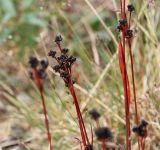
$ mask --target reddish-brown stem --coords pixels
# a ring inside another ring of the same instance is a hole
[[[59,50],[62,51],[62,49],[60,43],[57,43]]]
[[[120,53],[122,61],[121,59],[120,61],[121,69],[123,86],[124,90],[125,104],[125,110],[126,126],[126,149],[129,150],[131,149],[130,134],[130,92],[129,81],[127,73],[126,63],[125,58],[125,34],[127,26],[124,26],[122,30],[122,44],[120,39],[120,44],[121,48],[120,46],[121,51]],[[123,0],[123,3],[122,0],[120,0],[121,17],[122,19],[126,19],[126,14],[125,10],[126,4],[126,0]]]
[[[129,82],[127,72],[126,66],[125,55],[125,31],[122,31],[122,40],[123,44],[122,45],[122,49],[123,53],[122,53],[124,61],[123,64],[124,62],[124,87],[125,103],[125,108],[126,124],[126,144],[127,150],[130,150],[131,146],[130,139],[129,141],[130,135],[130,109],[129,111],[130,103],[130,96],[128,92],[129,88]]]
[[[85,139],[85,144],[87,142],[88,145],[89,143],[89,141],[87,133],[85,127],[83,119],[81,113],[78,102],[77,97],[74,90],[73,84],[71,84],[69,88],[71,92],[71,94],[73,97],[74,101],[78,114],[80,122],[79,121],[80,125],[81,127],[82,125],[82,129]]]
[[[125,13],[126,9],[126,0],[123,0],[123,5],[124,3],[123,8],[124,18],[126,18],[126,11]]]
[[[100,127],[99,120],[98,118],[96,121],[97,128],[99,128]]]
[[[47,112],[44,98],[43,94],[43,90],[42,83],[38,75],[38,73],[37,68],[34,68],[33,72],[34,70],[34,78],[37,83],[37,86],[39,90],[42,104],[43,108],[43,112],[45,120],[45,124],[47,132],[48,142],[49,142],[50,150],[53,150],[52,142],[51,137],[49,125],[49,122],[47,116]]]
[[[83,143],[84,146],[86,146],[86,142],[84,133],[83,128],[80,117],[79,110],[78,111],[79,104],[78,104],[76,96],[73,91],[73,87],[71,86],[70,85],[69,89],[72,96],[74,100],[74,103],[76,110],[78,120],[80,131]]]
[[[135,114],[135,121],[138,126],[139,119],[138,112],[137,104],[136,95],[135,83],[134,76],[134,72],[133,59],[132,54],[131,41],[132,40],[128,39],[128,43],[130,58],[131,68],[132,78],[133,92],[134,100]],[[140,140],[138,134],[137,136],[138,146],[138,150],[140,150]]]
[[[106,150],[106,141],[104,140],[101,141],[102,150]]]
[[[130,28],[131,20],[131,12],[129,12],[129,19],[128,24],[128,28]]]
[[[146,149],[145,148],[145,138],[142,138],[142,150]]]
[[[122,9],[123,9],[122,0],[120,0],[120,14],[121,18],[123,18]]]
[[[86,140],[89,145],[89,141],[88,137],[84,123],[81,113],[78,102],[74,89],[72,79],[72,68],[69,69],[70,77],[70,84],[72,88],[73,92],[73,95],[71,96],[74,96],[76,101],[77,101],[79,114],[80,116],[81,121],[83,128]]]
[[[131,42],[129,38],[128,41],[129,51],[130,57],[131,67],[132,77],[133,91],[134,98],[135,112],[135,121],[138,126],[139,119],[138,116],[137,104],[136,95],[135,85],[134,74],[133,60],[132,55]]]
[[[91,143],[93,146],[93,130],[91,125]]]

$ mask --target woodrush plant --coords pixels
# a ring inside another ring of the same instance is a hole
[[[80,109],[78,99],[73,86],[74,82],[72,78],[72,66],[76,60],[76,58],[72,56],[69,56],[68,51],[69,53],[69,49],[67,48],[62,48],[61,44],[63,39],[62,39],[61,35],[57,35],[55,39],[55,43],[56,43],[60,52],[60,56],[57,56],[57,52],[53,50],[50,50],[48,54],[48,56],[52,57],[53,58],[57,61],[57,65],[55,65],[52,67],[55,72],[59,73],[60,76],[63,80],[65,84],[65,85],[68,89],[73,98],[78,120],[79,127],[82,140],[83,145],[85,149],[86,150],[93,150],[93,143],[90,143],[86,129],[82,115]]]
[[[110,129],[111,128],[109,128],[105,126],[101,127],[99,122],[100,114],[95,108],[91,110],[90,109],[89,113],[91,117],[91,119],[92,119],[96,122],[97,128],[95,130],[95,134],[97,138],[97,140],[101,142],[101,146],[102,150],[106,150],[107,148],[106,144],[108,140],[112,138],[112,133]]]
[[[130,29],[131,21],[131,16],[133,11],[135,11],[135,9],[133,5],[131,4],[127,6],[129,14],[129,18],[127,20],[126,7],[126,0],[120,0],[120,18],[119,23],[117,27],[118,30],[121,31],[121,35],[119,39],[118,48],[118,56],[121,74],[123,86],[125,101],[125,109],[126,127],[126,148],[127,150],[131,150],[131,142],[130,138],[131,134],[130,125],[130,102],[131,98],[130,91],[130,87],[128,75],[127,71],[125,55],[126,41],[129,48],[130,61],[131,65],[131,69],[132,81],[134,102],[135,118],[135,122],[137,126],[137,127],[132,130],[135,132],[139,132],[137,131],[144,129],[144,133],[147,129],[146,130],[147,123],[142,124],[138,125],[139,121],[137,104],[136,95],[135,83],[134,76],[134,70],[132,54],[132,43],[133,31],[134,30]],[[145,144],[145,140],[143,139],[147,137],[146,136],[142,138],[143,137],[139,138],[140,134],[139,133],[137,134],[138,144],[138,149],[140,150],[140,149],[144,150]]]
[[[47,69],[48,65],[48,61],[47,59],[43,59],[39,61],[36,57],[32,56],[29,58],[29,62],[31,69],[29,72],[29,74],[30,78],[34,80],[35,81],[40,94],[43,110],[44,120],[45,118],[45,124],[47,132],[48,141],[50,149],[51,150],[53,150],[51,135],[50,131],[49,122],[47,115],[47,111],[44,97],[43,92],[43,79],[45,79],[47,75],[45,71]]]

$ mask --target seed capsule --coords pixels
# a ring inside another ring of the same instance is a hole
[[[32,69],[33,68],[34,68],[38,66],[39,62],[37,58],[33,56],[32,55],[29,59],[29,63]]]
[[[56,51],[51,50],[48,52],[48,56],[52,56],[50,57],[55,58],[56,52]]]
[[[131,12],[135,11],[135,9],[133,5],[131,4],[130,3],[127,7],[129,12]]]
[[[95,109],[93,109],[89,111],[89,113],[92,119],[95,120],[99,119],[100,115],[100,113]]]
[[[47,68],[49,64],[47,59],[42,59],[40,62],[41,65],[43,69],[46,69]]]
[[[98,140],[101,140],[110,139],[112,136],[111,130],[107,127],[100,127],[96,129],[95,132],[96,135]]]
[[[57,35],[55,38],[55,42],[58,43],[62,41],[63,40],[61,36],[62,35]]]

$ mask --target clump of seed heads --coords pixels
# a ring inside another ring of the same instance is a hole
[[[71,68],[74,63],[76,60],[76,58],[72,56],[71,56],[68,54],[69,50],[68,48],[63,48],[61,47],[61,43],[63,40],[61,36],[62,35],[57,35],[55,39],[55,43],[57,44],[60,51],[60,55],[58,56],[57,57],[57,52],[53,50],[50,50],[48,54],[48,56],[52,57],[53,58],[57,61],[57,64],[53,66],[52,67],[55,72],[59,73],[61,78],[64,80],[65,84],[67,87],[74,83],[74,82],[71,77],[72,77],[72,68]]]

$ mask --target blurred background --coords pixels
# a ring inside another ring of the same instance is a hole
[[[21,150],[48,150],[47,138],[39,93],[33,81],[29,79],[28,74],[29,65],[28,64],[28,58],[33,55],[39,58],[47,57],[47,54],[50,49],[58,50],[54,42],[55,35],[60,33],[64,39],[63,46],[70,49],[70,53],[76,57],[77,61],[73,69],[74,78],[76,82],[75,87],[80,105],[89,134],[90,136],[90,124],[94,128],[95,124],[90,118],[87,111],[95,107],[101,114],[100,124],[110,126],[113,133],[113,139],[109,142],[112,144],[124,145],[125,139],[125,130],[124,103],[123,90],[117,56],[117,45],[119,33],[116,29],[119,16],[119,0],[20,0],[0,0],[0,149]],[[136,89],[137,93],[138,109],[140,116],[148,121],[149,125],[148,136],[146,140],[146,150],[160,150],[160,56],[160,0],[131,0],[126,3],[132,3],[136,9],[132,16],[131,23],[131,27],[134,32],[133,43],[132,47],[135,72]],[[80,138],[79,130],[76,121],[76,117],[72,99],[60,78],[53,72],[50,66],[47,70],[48,77],[44,82],[44,92],[51,129],[54,148],[54,150],[79,150],[79,144],[75,138]],[[131,104],[131,126],[134,126],[134,104],[132,99]],[[126,51],[127,64],[130,80],[131,74],[128,47]],[[132,136],[132,148],[136,150],[137,146],[134,133]],[[95,149],[98,150],[98,143],[95,137]],[[48,57],[51,66],[54,61]]]

